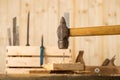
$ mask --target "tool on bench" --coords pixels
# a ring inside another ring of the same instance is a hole
[[[42,34],[41,40],[40,53],[40,66],[42,67],[44,59],[44,49],[43,40],[43,36]]]
[[[84,65],[84,71],[85,69],[85,63],[83,57],[84,51],[79,51],[79,53],[77,57],[75,62],[78,63],[80,63]]]
[[[58,47],[61,49],[67,49],[69,44],[69,40],[68,42],[69,37],[82,36],[93,36],[108,35],[116,35],[120,34],[120,25],[116,25],[106,26],[102,26],[92,27],[78,28],[67,28],[65,19],[63,18],[65,17],[62,17],[60,23],[60,24],[57,30],[58,42]]]
[[[29,41],[29,24],[30,12],[28,12],[28,16],[27,23],[27,42],[26,46],[30,46]]]
[[[112,59],[108,59],[108,58],[104,60],[103,64],[101,65],[104,66],[115,66],[114,62],[115,60],[115,56],[113,56]]]
[[[76,63],[79,62],[82,64],[85,64],[83,57],[84,51],[79,51],[79,53],[76,59]]]

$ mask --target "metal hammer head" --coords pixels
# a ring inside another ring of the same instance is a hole
[[[58,41],[58,45],[59,49],[67,49],[69,44],[68,40],[69,36],[69,30],[66,25],[66,23],[64,17],[62,17],[60,21],[60,24],[57,30]]]

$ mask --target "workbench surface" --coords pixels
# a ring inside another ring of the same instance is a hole
[[[120,74],[115,74],[107,75],[95,74],[97,75],[85,74],[0,74],[0,80],[120,80]]]

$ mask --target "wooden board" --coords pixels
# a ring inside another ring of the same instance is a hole
[[[44,65],[44,68],[48,70],[84,70],[84,65],[79,63],[66,63],[58,64],[60,63],[56,63],[52,64]]]
[[[40,56],[40,47],[38,46],[28,46],[30,47],[24,46],[9,46],[7,47],[7,51],[6,55],[9,56],[22,56],[20,55],[25,56],[32,56],[30,55],[36,56]],[[48,56],[63,56],[64,53],[64,56],[70,56],[71,54],[71,50],[69,49],[58,49],[57,46],[55,47],[45,47],[45,55]]]
[[[7,61],[6,66],[9,67],[40,67],[40,57],[10,57],[6,58]],[[63,58],[59,57],[44,57],[44,64],[51,63],[69,63],[69,58],[65,58],[63,62]]]
[[[7,74],[29,74],[29,71],[38,70],[41,72],[39,73],[43,73],[43,71],[44,71],[48,72],[44,69],[42,68],[7,68],[6,71]]]

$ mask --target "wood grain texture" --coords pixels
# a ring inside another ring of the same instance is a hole
[[[7,6],[9,6],[5,3],[7,3],[7,0],[3,0],[5,1],[1,0],[0,3],[0,26],[1,24],[0,29],[0,63],[3,65],[0,65],[0,72],[6,72],[4,71],[5,69],[5,54],[3,53],[6,53],[5,47],[6,47],[8,39],[7,36],[7,25],[8,27],[7,22],[8,18],[7,15],[7,11],[8,13]]]
[[[24,46],[26,44],[27,14],[27,13],[30,9],[31,14],[30,19],[31,17],[30,24],[30,44],[33,46],[38,46],[40,45],[41,35],[43,34],[45,42],[44,43],[45,46],[57,46],[57,38],[56,31],[59,24],[60,17],[64,15],[64,11],[70,13],[70,27],[77,27],[79,28],[87,26],[99,26],[104,25],[102,26],[115,25],[119,25],[120,23],[120,1],[118,0],[68,0],[43,0],[0,0],[0,35],[0,61],[2,64],[0,68],[3,73],[4,68],[3,68],[5,64],[4,65],[5,60],[6,46],[8,46],[7,30],[7,26],[12,27],[12,19],[13,17],[17,17],[17,26],[19,26],[19,31],[20,35],[19,36],[20,42],[20,46]],[[84,37],[70,38],[70,44],[69,48],[71,48],[72,54],[72,61],[74,62],[79,50],[84,50],[85,54],[84,55],[85,63],[89,65],[101,65],[101,64],[105,58],[110,58],[114,55],[116,55],[115,65],[120,65],[120,53],[119,55],[120,49],[119,50],[120,44],[120,40],[119,35],[116,36],[106,36],[100,37],[102,36],[96,37],[98,36],[92,37],[94,36]],[[92,60],[93,61],[95,62],[93,64]]]
[[[29,67],[27,68],[32,67],[40,67],[40,58],[38,57],[9,57],[5,60],[7,60],[6,66],[9,67]],[[44,64],[51,63],[69,63],[69,58],[67,58],[65,57],[63,62],[63,58],[61,57],[44,57]]]
[[[74,37],[75,36],[80,36],[78,37],[83,36],[95,36],[108,35],[119,35],[120,33],[120,25],[115,25],[111,26],[99,26],[95,27],[94,25],[94,27],[80,28],[70,28],[70,36]]]
[[[7,51],[6,55],[9,56],[40,56],[40,47],[38,46],[28,46],[30,47],[24,46],[7,46]],[[69,49],[59,49],[56,47],[45,47],[45,54],[43,55],[50,56],[63,56],[64,53],[64,56],[71,56],[71,50]]]
[[[105,52],[102,52],[106,54],[103,54],[104,59],[106,57],[110,57],[111,59],[113,55],[117,55],[116,60],[115,60],[115,64],[119,65],[119,63],[116,63],[116,61],[120,60],[119,59],[119,55],[118,52],[119,54],[119,49],[117,48],[119,44],[120,43],[116,40],[119,40],[119,35],[117,36],[108,36],[104,37],[104,46],[102,47],[104,47],[103,51]],[[116,21],[117,17],[116,18],[117,14],[116,16],[117,9],[117,5],[116,7],[117,2],[115,2],[119,0],[114,0],[109,2],[109,0],[105,0],[107,1],[104,1],[104,8],[105,6],[104,12],[105,10],[104,15],[104,24],[107,25],[112,25],[117,24],[117,19]],[[109,5],[109,9],[108,7]]]
[[[78,70],[82,70],[80,71],[84,70],[84,65],[80,63],[66,63],[58,64],[60,63],[56,63],[52,64],[44,65],[44,68],[48,70],[72,70],[73,71]]]
[[[40,47],[38,46],[9,46],[7,47],[6,60],[6,73],[19,73],[19,74],[23,73],[23,72],[27,74],[28,73],[32,70],[40,70],[41,66],[40,65]],[[70,56],[71,51],[72,50],[68,49],[61,50],[55,47],[45,47],[44,62],[43,62],[44,64],[42,65],[49,64],[58,63],[62,64],[63,63],[68,63],[70,62],[71,54]],[[18,71],[15,70],[20,70],[20,72]]]

